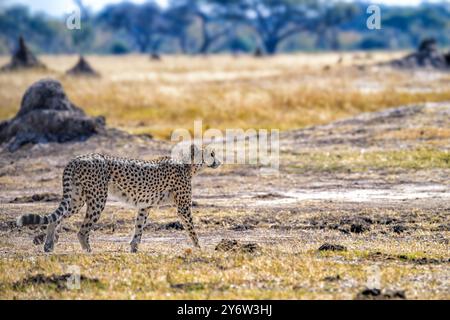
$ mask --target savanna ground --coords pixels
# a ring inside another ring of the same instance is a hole
[[[41,59],[52,69],[46,72],[25,72],[0,74],[0,119],[14,116],[26,87],[46,75],[60,79],[70,99],[92,115],[105,115],[108,125],[137,135],[114,134],[94,137],[83,143],[28,145],[14,153],[0,150],[0,297],[4,299],[19,298],[146,298],[150,299],[201,298],[227,298],[352,299],[378,277],[380,289],[404,291],[408,299],[450,299],[449,213],[450,187],[450,74],[428,71],[398,71],[369,65],[403,54],[365,53],[343,54],[303,54],[259,59],[248,57],[165,57],[159,63],[143,56],[107,57],[88,57],[89,62],[103,75],[101,79],[69,78],[62,75],[76,60],[75,56],[49,56]],[[256,165],[226,165],[214,171],[205,171],[194,180],[194,218],[202,247],[201,251],[192,250],[186,234],[180,228],[173,207],[151,212],[139,254],[130,254],[128,244],[134,225],[134,210],[111,199],[91,237],[93,254],[83,253],[75,237],[82,219],[80,214],[65,222],[54,254],[43,254],[41,245],[33,245],[44,230],[15,227],[14,220],[22,213],[49,213],[57,206],[63,169],[70,157],[90,151],[147,159],[170,152],[169,134],[176,128],[192,129],[195,119],[202,119],[205,128],[280,128],[280,166],[276,173]],[[252,252],[221,252],[214,249],[221,239],[236,239],[243,243],[257,243]],[[71,266],[79,266],[82,277],[80,290],[67,290],[64,277]],[[344,251],[318,251],[323,243],[345,246]]]

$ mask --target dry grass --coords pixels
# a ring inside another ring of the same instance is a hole
[[[289,129],[324,123],[366,111],[373,111],[389,107],[420,102],[450,100],[449,75],[444,74],[431,76],[424,72],[410,73],[369,67],[366,71],[357,70],[352,64],[372,64],[376,61],[393,57],[382,53],[376,53],[369,59],[356,59],[354,54],[343,54],[343,63],[337,64],[338,54],[302,54],[260,59],[245,57],[213,56],[209,57],[164,57],[162,62],[151,61],[147,56],[103,57],[92,56],[87,58],[103,75],[102,79],[68,78],[62,74],[77,60],[75,56],[44,56],[43,61],[53,70],[46,73],[27,72],[0,74],[0,119],[13,116],[19,107],[22,95],[29,85],[44,76],[52,76],[61,80],[71,100],[93,115],[105,115],[110,125],[120,127],[134,133],[149,133],[161,138],[169,138],[174,128],[192,128],[194,119],[202,119],[205,128],[268,128]],[[324,66],[331,66],[330,70],[324,70]],[[5,62],[7,58],[1,58],[0,63]]]
[[[381,288],[405,290],[407,298],[448,299],[448,284],[445,279],[448,267],[444,261],[448,258],[445,244],[432,241],[416,241],[412,238],[384,236],[378,231],[366,236],[343,236],[337,231],[323,230],[319,233],[305,230],[297,232],[285,230],[283,238],[267,238],[255,254],[216,252],[211,244],[204,245],[201,251],[191,250],[183,231],[178,231],[183,239],[175,247],[162,239],[170,234],[162,232],[147,231],[139,254],[129,254],[127,241],[132,224],[132,212],[117,212],[117,218],[126,219],[127,223],[113,234],[105,230],[97,231],[92,235],[94,254],[83,254],[72,231],[62,233],[55,254],[49,255],[41,253],[41,247],[31,246],[31,238],[16,233],[0,242],[1,251],[9,252],[0,259],[0,299],[103,299],[236,299],[353,299],[358,291],[366,287],[371,268],[379,266]],[[68,289],[66,281],[62,280],[59,287],[56,283],[30,283],[25,280],[40,273],[48,277],[64,275],[70,270],[71,266],[79,266],[81,275],[89,279],[81,281],[81,288],[77,290]],[[349,250],[341,252],[321,252],[317,250],[321,243],[336,237]],[[212,219],[226,221],[228,216],[236,217],[236,212],[215,212],[213,216],[206,210],[197,213],[197,221]],[[199,223],[201,238],[218,231],[204,229],[203,223]],[[433,237],[428,226],[420,231],[421,238]],[[76,223],[65,223],[71,229],[75,228]],[[425,264],[417,263],[421,259],[427,259]],[[391,212],[390,216],[397,216],[396,212]],[[301,217],[290,216],[295,220]],[[433,259],[441,262],[433,263]]]
[[[56,203],[9,203],[14,197],[42,192],[60,192],[60,175],[70,155],[105,148],[113,149],[114,153],[140,156],[153,154],[149,145],[128,149],[129,141],[96,146],[93,138],[82,144],[47,145],[40,151],[35,148],[25,157],[3,162],[0,174],[1,197],[0,212],[0,299],[80,299],[201,299],[277,299],[353,299],[367,284],[370,268],[376,265],[380,268],[382,289],[401,289],[409,299],[449,299],[448,210],[442,197],[403,202],[341,203],[334,201],[299,201],[281,208],[267,201],[262,205],[255,194],[273,196],[287,188],[318,188],[316,182],[324,183],[318,191],[329,191],[332,186],[344,191],[359,180],[364,188],[377,189],[381,180],[391,181],[393,188],[404,181],[445,183],[448,179],[449,157],[448,146],[449,132],[440,119],[421,123],[422,115],[414,127],[403,118],[392,124],[392,130],[378,130],[364,142],[374,145],[365,151],[348,144],[353,128],[335,127],[333,134],[340,144],[328,146],[317,142],[330,135],[329,130],[318,130],[307,134],[305,140],[284,144],[291,147],[281,153],[281,177],[277,178],[258,176],[248,167],[223,167],[215,176],[203,175],[195,182],[197,207],[192,210],[203,250],[192,251],[185,231],[146,229],[139,254],[128,254],[135,211],[116,205],[108,205],[92,237],[93,254],[82,253],[75,235],[82,221],[80,215],[67,220],[54,254],[42,254],[42,246],[32,246],[32,238],[41,231],[15,227],[10,223],[25,212],[42,213],[54,210]],[[364,54],[347,53],[340,65],[337,54],[302,54],[260,59],[248,57],[164,57],[162,62],[155,62],[144,56],[107,57],[87,57],[93,66],[104,75],[101,79],[67,78],[62,73],[77,61],[75,56],[44,56],[43,61],[53,69],[46,73],[27,72],[0,74],[0,119],[11,117],[17,112],[23,93],[30,84],[44,76],[52,76],[61,80],[71,100],[93,115],[106,114],[108,124],[134,132],[145,132],[166,139],[175,127],[192,128],[194,119],[202,119],[205,127],[226,128],[272,128],[287,129],[323,123],[360,113],[411,103],[450,100],[449,74],[397,71],[373,68],[362,71],[351,64],[369,64],[401,54],[374,53],[370,59]],[[26,282],[33,275],[62,276],[73,265],[78,266],[82,275],[92,281],[82,281],[80,290],[67,290],[64,280],[60,285],[46,281],[42,284]],[[254,254],[216,252],[213,247],[223,238],[254,242],[261,248]],[[151,224],[163,224],[178,219],[174,209],[162,209],[151,213]],[[360,233],[348,232],[349,227],[363,218],[371,218],[370,230]],[[325,241],[348,247],[344,252],[317,252]],[[404,149],[382,141],[393,142],[410,143]],[[397,224],[407,229],[399,233],[392,230]],[[237,230],[233,227],[250,225],[251,229]]]
[[[351,299],[355,297],[355,287],[365,287],[371,262],[353,263],[361,260],[358,252],[337,253],[322,255],[314,250],[303,250],[299,248],[285,249],[277,248],[258,256],[206,253],[183,254],[176,256],[169,254],[137,254],[103,253],[91,255],[67,254],[50,256],[38,256],[31,259],[27,256],[17,257],[13,260],[4,258],[0,263],[2,269],[5,273],[2,277],[2,299],[30,298],[35,299],[97,299],[101,298],[116,299],[234,299],[238,297],[242,299],[312,299],[316,298],[327,299],[339,298],[344,299]],[[384,283],[389,283],[391,288],[400,288],[406,291],[410,298],[419,298],[444,299],[449,297],[440,287],[442,283],[438,280],[434,288],[438,290],[424,293],[424,288],[407,279],[426,277],[433,279],[434,275],[428,271],[429,266],[418,266],[401,263],[388,263],[383,268],[381,276]],[[59,289],[51,284],[26,284],[22,286],[14,285],[33,274],[43,273],[49,276],[56,274],[65,274],[69,265],[79,265],[83,275],[100,282],[82,282],[80,290],[70,290],[66,288]],[[342,281],[327,281],[325,277],[336,277],[338,274]],[[438,275],[443,270],[434,270]],[[335,257],[341,258],[337,262]]]
[[[450,129],[448,128],[424,127],[420,128],[400,128],[394,131],[384,132],[375,137],[381,140],[390,139],[411,140],[415,141],[416,140],[420,140],[430,142],[428,141],[433,140],[450,139]]]
[[[309,152],[296,154],[286,155],[288,162],[285,168],[287,172],[303,173],[312,171],[321,172],[327,171],[338,172],[366,172],[370,170],[384,170],[387,172],[394,172],[404,170],[412,170],[435,169],[435,168],[446,169],[450,168],[450,152],[446,150],[442,150],[422,147],[417,149],[409,150],[365,151],[349,151],[343,150],[332,152]]]

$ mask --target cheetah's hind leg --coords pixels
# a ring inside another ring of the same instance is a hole
[[[46,237],[44,247],[44,252],[52,252],[54,248],[55,240],[56,237],[63,219],[71,216],[79,212],[79,211],[83,206],[85,202],[83,198],[80,193],[75,193],[72,197],[67,210],[58,220],[53,223],[49,224],[47,227]]]
[[[93,224],[97,222],[105,206],[107,196],[106,192],[103,194],[99,194],[95,200],[91,200],[87,202],[87,206],[85,218],[77,235],[83,250],[87,252],[91,252],[91,249],[89,241],[89,234],[93,226]]]

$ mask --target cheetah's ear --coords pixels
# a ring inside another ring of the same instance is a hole
[[[192,143],[190,147],[190,156],[191,164],[197,164],[201,163],[202,159],[202,155],[200,151],[200,149],[196,143]]]
[[[193,143],[192,141],[188,142],[187,141],[185,142],[180,142],[173,147],[172,152],[172,158],[180,160],[184,163],[186,164],[201,163],[202,160],[201,155],[200,148],[199,150],[198,144]]]
[[[197,149],[194,143],[192,143],[190,147],[190,153],[191,163],[194,163],[195,160],[196,150]]]

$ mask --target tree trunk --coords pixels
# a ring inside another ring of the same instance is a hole
[[[198,53],[202,54],[206,54],[208,51],[211,44],[211,41],[209,37],[205,37],[207,38],[204,38],[202,44],[199,49],[198,52]]]
[[[266,53],[270,55],[274,55],[276,53],[279,42],[279,39],[275,37],[270,37],[268,40],[264,41],[264,45]]]
[[[182,54],[187,54],[187,50],[186,35],[182,35],[178,37],[178,42],[180,50]]]
[[[198,53],[202,54],[206,54],[208,50],[211,43],[211,40],[208,33],[207,26],[207,22],[205,17],[204,16],[200,16],[201,25],[202,35],[202,42],[199,49],[198,48]]]
[[[140,53],[146,53],[146,51],[147,53],[148,43],[142,41],[138,41],[137,46],[138,44],[138,49]]]
[[[341,47],[339,39],[339,34],[337,30],[333,27],[330,31],[330,46],[332,50],[337,51],[341,49]]]

